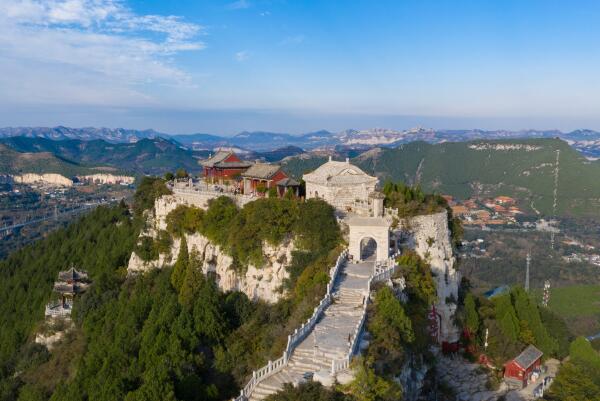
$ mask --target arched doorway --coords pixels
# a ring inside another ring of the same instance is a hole
[[[360,260],[366,261],[367,260],[376,260],[377,252],[377,243],[374,238],[368,237],[364,237],[360,242]]]

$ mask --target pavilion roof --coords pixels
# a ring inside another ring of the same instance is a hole
[[[54,291],[64,294],[78,294],[86,291],[88,284],[82,283],[55,282],[54,287]]]
[[[86,273],[88,272],[76,270],[73,266],[68,270],[66,271],[62,271],[58,273],[58,277],[59,281],[65,281],[63,282],[72,281],[84,281],[88,279],[88,274]]]
[[[214,155],[212,156],[207,159],[200,162],[201,165],[208,167],[212,167],[216,164],[222,162],[228,157],[234,153],[230,151],[219,151]]]
[[[231,161],[225,161],[229,156],[233,155],[237,157],[233,151],[218,151],[215,155],[205,160],[200,161],[200,165],[206,167],[229,168],[247,168],[251,166],[251,162],[237,160]]]
[[[272,164],[262,163],[255,163],[247,170],[242,174],[243,177],[252,178],[265,179],[269,179],[272,177],[280,170],[280,166]]]

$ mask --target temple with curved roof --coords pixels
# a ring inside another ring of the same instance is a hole
[[[304,175],[303,179],[306,183],[306,199],[317,198],[323,199],[339,210],[346,212],[351,212],[359,214],[368,213],[372,203],[372,195],[376,190],[378,179],[367,174],[358,167],[350,163],[348,158],[345,162],[339,161],[335,161],[330,158],[328,162],[325,163],[312,172]]]

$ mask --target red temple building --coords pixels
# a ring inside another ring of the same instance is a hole
[[[260,188],[264,189],[265,191],[271,188],[277,188],[277,192],[279,196],[283,196],[290,187],[297,197],[300,184],[296,181],[290,178],[281,170],[280,166],[271,164],[261,163],[256,163],[241,174],[243,179],[243,188],[244,194],[260,194]]]
[[[233,151],[219,151],[213,156],[200,162],[203,167],[203,174],[206,181],[223,183],[225,181],[234,180],[237,178],[253,164],[241,160]]]
[[[534,373],[540,370],[543,353],[533,345],[529,345],[521,354],[504,365],[504,378],[507,384],[522,388],[527,386],[531,380]]]

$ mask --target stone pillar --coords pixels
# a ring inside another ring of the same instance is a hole
[[[372,192],[368,195],[371,201],[372,207],[372,217],[383,217],[385,209],[384,208],[384,196],[382,193],[378,192]]]

